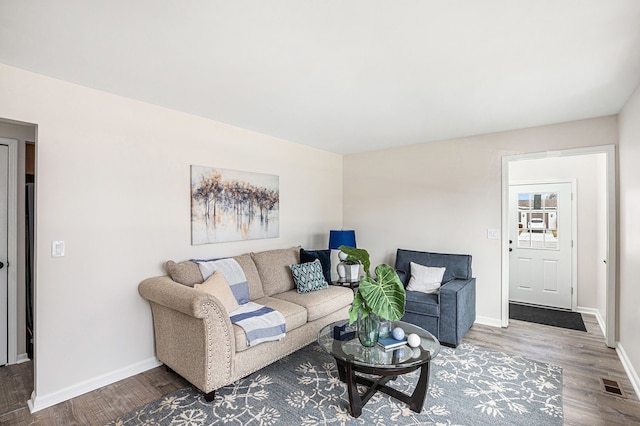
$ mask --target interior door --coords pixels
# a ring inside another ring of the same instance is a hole
[[[510,185],[509,204],[510,273],[509,280],[509,300],[512,301],[572,310],[572,187],[572,183],[553,183],[551,184],[536,184]]]
[[[7,145],[0,145],[0,267],[0,366],[7,364],[8,360],[8,280],[7,268],[8,248],[8,214],[7,210],[8,194],[8,165],[9,151]]]

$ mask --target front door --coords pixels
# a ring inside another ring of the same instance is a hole
[[[8,360],[8,278],[7,269],[8,247],[8,214],[7,210],[8,194],[8,168],[9,150],[7,145],[0,145],[0,366],[7,364]]]
[[[509,301],[519,302],[572,310],[572,183],[553,183],[551,184],[534,184],[510,185],[509,202],[509,228],[510,252]]]

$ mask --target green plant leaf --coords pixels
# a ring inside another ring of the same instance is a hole
[[[395,270],[391,266],[384,264],[376,266],[375,270],[377,281],[370,277],[366,277],[360,281],[358,293],[360,293],[364,303],[370,311],[383,318],[394,321],[399,319],[404,315],[405,307],[405,290]]]
[[[340,246],[339,250],[347,254],[347,261],[355,261],[362,264],[365,273],[367,277],[370,277],[370,256],[366,249],[360,249],[352,247],[344,246]]]
[[[369,315],[370,311],[366,305],[361,293],[357,291],[354,296],[354,299],[352,303],[351,307],[349,311],[349,317],[350,321],[349,324],[353,324],[357,319],[359,311],[362,311],[363,318]]]

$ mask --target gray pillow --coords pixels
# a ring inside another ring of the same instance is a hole
[[[192,287],[196,284],[200,284],[204,282],[203,278],[197,263],[191,261],[187,261],[178,263],[170,260],[165,263],[165,269],[167,273],[171,278],[173,280],[181,284]]]

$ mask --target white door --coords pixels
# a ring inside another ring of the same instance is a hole
[[[7,210],[8,194],[8,165],[9,151],[7,145],[0,145],[0,263],[2,267],[0,269],[0,366],[7,364],[8,360],[8,280],[7,268],[8,248],[8,214]]]
[[[551,184],[536,184],[510,185],[509,202],[509,228],[510,250],[509,301],[520,302],[572,310],[572,183],[553,183]]]

